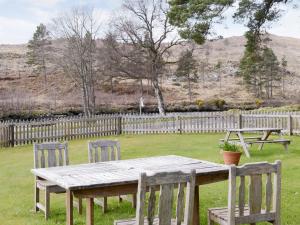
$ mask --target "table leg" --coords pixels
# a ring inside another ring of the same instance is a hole
[[[200,186],[196,185],[195,190],[194,201],[193,216],[193,223],[191,224],[196,225],[200,225],[199,214],[199,187]]]
[[[264,132],[262,137],[261,140],[263,141],[267,140],[271,133],[271,131],[268,131]],[[259,151],[261,151],[264,145],[264,143],[261,143],[258,148]]]
[[[86,209],[86,225],[93,225],[94,223],[94,199],[92,198],[87,198]]]
[[[67,190],[66,193],[66,225],[73,225],[73,193],[69,190]]]
[[[229,130],[226,134],[225,139],[224,137],[224,142],[227,142],[229,139],[231,132]]]
[[[242,145],[245,155],[249,158],[250,158],[250,156],[247,145],[245,142],[245,141],[241,132],[237,132],[237,136],[239,137],[241,145]]]

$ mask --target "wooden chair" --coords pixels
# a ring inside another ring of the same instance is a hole
[[[67,143],[51,142],[48,143],[34,144],[34,168],[43,168],[61,166],[65,166],[69,164],[68,151],[68,147]],[[48,219],[50,212],[50,193],[54,193],[58,194],[61,193],[65,193],[65,189],[51,182],[38,177],[35,177],[35,194],[34,198],[35,206],[35,212],[42,210],[45,214],[45,219]],[[40,190],[43,190],[45,193],[45,206],[40,201]],[[78,208],[78,211],[81,215],[82,211],[82,201],[80,198],[76,204]]]
[[[176,172],[162,173],[158,173],[148,177],[145,173],[141,173],[138,185],[137,206],[135,219],[130,219],[115,221],[114,225],[179,225],[191,225],[192,223],[195,188],[196,176],[196,171],[192,169],[191,173]],[[172,211],[174,190],[175,186],[178,186],[176,208],[176,218],[172,220]],[[158,216],[155,216],[156,208],[156,193],[157,187],[160,187],[160,191],[158,211]],[[146,192],[149,190],[148,206],[147,211],[147,217],[144,216],[146,197]],[[184,198],[184,190],[185,186],[187,187],[185,193],[185,201]]]
[[[211,225],[215,222],[222,225],[226,225],[249,224],[254,225],[259,222],[268,222],[276,225],[280,225],[280,212],[281,190],[281,162],[277,160],[274,164],[264,163],[244,164],[246,165],[240,167],[232,166],[230,168],[228,199],[228,207],[209,209],[208,212],[208,224]],[[248,204],[245,204],[246,180],[249,180],[248,196]],[[265,185],[265,199],[263,196],[263,182]],[[239,176],[240,184],[237,191],[237,179]],[[236,205],[236,195],[238,191],[238,205]]]
[[[120,148],[120,144],[118,141],[108,140],[98,140],[96,141],[90,141],[88,144],[88,154],[89,162],[92,163],[109,161],[120,160],[121,158]],[[107,197],[104,197],[100,199],[98,198],[94,200],[96,204],[100,205],[102,207],[103,213],[107,212]],[[134,209],[136,206],[136,197],[135,193],[132,197],[132,202]],[[123,199],[120,195],[119,197],[119,201],[120,203]]]

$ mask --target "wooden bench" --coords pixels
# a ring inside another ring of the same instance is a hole
[[[286,139],[276,139],[272,140],[263,140],[251,141],[247,141],[244,143],[252,145],[253,144],[258,144],[273,143],[279,143],[283,145],[286,151],[287,149],[288,151],[288,146],[291,142],[290,140]]]
[[[245,137],[245,144],[249,145],[256,144],[274,143],[280,143],[284,146],[285,150],[288,150],[288,146],[291,142],[290,140],[286,139],[281,139],[265,140],[261,140],[261,138],[259,137]],[[241,143],[238,141],[241,139],[237,138],[230,138],[228,141],[228,143],[240,145]],[[224,139],[220,139],[220,142],[223,143],[224,141]],[[252,141],[247,141],[249,140],[254,140]]]
[[[245,140],[253,140],[251,139],[256,140],[261,140],[261,137],[244,137]],[[230,138],[229,141],[238,141],[241,139],[237,138]],[[226,140],[222,139],[219,139],[220,142],[224,142]]]

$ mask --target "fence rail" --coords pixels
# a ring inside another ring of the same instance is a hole
[[[223,132],[230,128],[279,128],[289,135],[296,134],[300,134],[300,113],[274,112],[261,112],[255,113],[246,111],[237,113],[231,112],[207,112],[185,113],[171,113],[164,116],[156,114],[145,114],[141,115],[133,114],[124,114],[95,116],[87,118],[81,117],[72,117],[53,119],[48,119],[29,121],[8,121],[0,123],[0,147],[6,147],[33,143],[36,142],[59,141],[101,136],[125,134],[140,134],[163,133],[198,133]]]

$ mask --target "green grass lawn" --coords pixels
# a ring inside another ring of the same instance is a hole
[[[17,147],[10,149],[0,149],[0,225],[44,225],[65,224],[65,215],[64,194],[56,195],[51,195],[51,215],[49,220],[45,221],[42,213],[33,213],[33,185],[34,178],[30,171],[33,165],[33,158],[32,145],[27,146]],[[218,140],[224,137],[224,134],[208,134],[172,135],[167,134],[165,135],[138,135],[122,136],[118,137],[121,143],[122,159],[173,154],[179,155],[221,163],[222,159],[218,147]],[[277,159],[282,160],[283,167],[282,176],[282,225],[300,225],[300,137],[292,137],[292,143],[289,148],[289,152],[284,152],[283,146],[277,144],[265,145],[263,151],[257,151],[255,147],[251,150],[252,159],[248,159],[243,156],[241,163],[263,161],[273,162]],[[200,187],[201,220],[202,224],[207,224],[206,219],[206,208],[224,206],[227,204],[227,181],[214,184]],[[114,219],[133,217],[135,213],[129,202],[118,203],[116,198],[109,198],[109,213],[103,214],[98,206],[95,206],[95,224],[100,225],[108,225],[113,224]],[[69,146],[70,164],[87,163],[87,140],[69,141]],[[81,216],[74,212],[74,224],[85,224],[85,215]],[[110,137],[114,139],[117,137]]]

